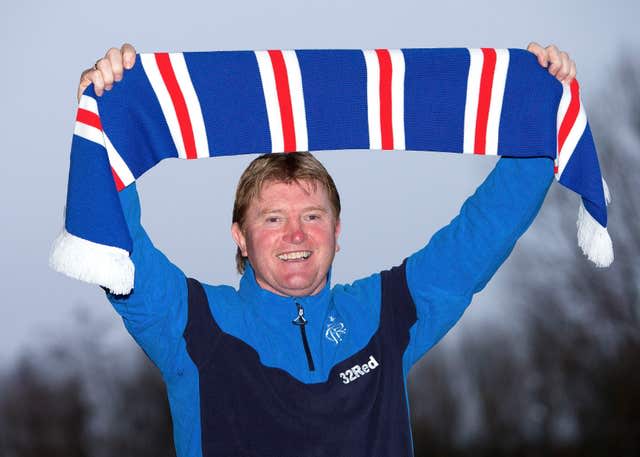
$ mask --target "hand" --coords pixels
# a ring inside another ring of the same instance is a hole
[[[93,84],[96,95],[101,96],[105,90],[111,90],[114,83],[120,81],[123,76],[123,69],[131,69],[135,63],[136,55],[136,50],[131,44],[125,43],[120,49],[114,48],[109,49],[103,58],[96,61],[94,67],[87,69],[82,72],[78,88],[77,95],[79,101],[83,92],[89,84]]]
[[[559,50],[556,45],[551,45],[544,48],[537,43],[532,42],[527,46],[527,50],[531,52],[536,56],[538,61],[541,66],[548,69],[549,73],[557,78],[560,82],[569,83],[576,75],[576,67],[575,63],[566,52]]]

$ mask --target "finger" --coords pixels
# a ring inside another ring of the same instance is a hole
[[[556,74],[556,78],[561,81],[565,81],[568,76],[571,69],[571,60],[566,52],[560,52],[560,68]]]
[[[82,94],[87,87],[92,83],[94,87],[94,91],[97,96],[101,96],[104,91],[104,81],[101,72],[94,68],[86,69],[83,73],[82,72],[77,94],[78,102]]]
[[[577,73],[577,70],[575,62],[572,59],[571,61],[571,67],[567,81],[568,82],[572,81],[576,77]]]
[[[548,64],[548,58],[547,54],[545,50],[542,46],[535,42],[532,42],[528,45],[527,50],[533,53],[536,57],[539,63],[542,67],[546,68]]]
[[[128,43],[124,43],[121,48],[121,52],[124,66],[125,69],[130,69],[134,66],[136,58],[136,50],[132,45]]]
[[[121,53],[119,49],[115,48],[111,48],[105,55],[105,60],[108,60],[113,77],[113,80],[117,82],[122,79],[123,71],[123,58]]]
[[[555,76],[560,69],[562,65],[559,49],[555,45],[551,45],[546,48],[550,64],[548,68],[549,72],[550,73]]]
[[[111,66],[109,59],[105,57],[101,59],[96,63],[97,73],[99,73],[102,79],[103,85],[104,90],[110,90],[114,82],[114,78]]]
[[[92,82],[88,75],[95,70],[92,68],[86,70],[82,72],[77,92],[77,98],[79,103],[81,96],[84,91]]]
[[[102,96],[104,92],[105,87],[105,83],[102,74],[99,70],[93,70],[89,73],[89,77],[94,86],[94,91],[97,96]]]

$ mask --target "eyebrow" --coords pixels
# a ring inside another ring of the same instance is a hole
[[[280,214],[286,212],[282,209],[278,208],[267,208],[260,211],[258,215],[262,216],[267,214],[278,213]],[[303,212],[310,211],[319,211],[324,213],[328,213],[329,211],[328,209],[320,206],[310,206],[302,209]]]
[[[311,206],[303,209],[303,211],[312,211],[329,212],[326,208],[319,206]]]

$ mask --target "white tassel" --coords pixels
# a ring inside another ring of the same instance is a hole
[[[614,259],[613,247],[611,239],[606,228],[600,225],[586,210],[581,202],[578,215],[577,225],[578,233],[577,231],[578,243],[586,257],[590,260],[598,267],[606,267],[610,266]],[[605,195],[609,192],[607,188]]]
[[[134,266],[126,250],[111,246],[106,246],[77,237],[63,229],[55,241],[50,255],[49,264],[51,268],[70,277],[94,284],[102,285],[115,294],[129,294],[133,288],[134,280]]]
[[[606,206],[607,205],[609,205],[611,201],[611,195],[608,186],[606,182],[603,177],[602,182],[603,188],[605,199]]]

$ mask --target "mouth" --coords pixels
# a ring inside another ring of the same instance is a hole
[[[312,252],[310,251],[296,251],[294,252],[290,252],[278,254],[277,256],[280,260],[287,261],[302,261],[307,259],[311,256]]]

